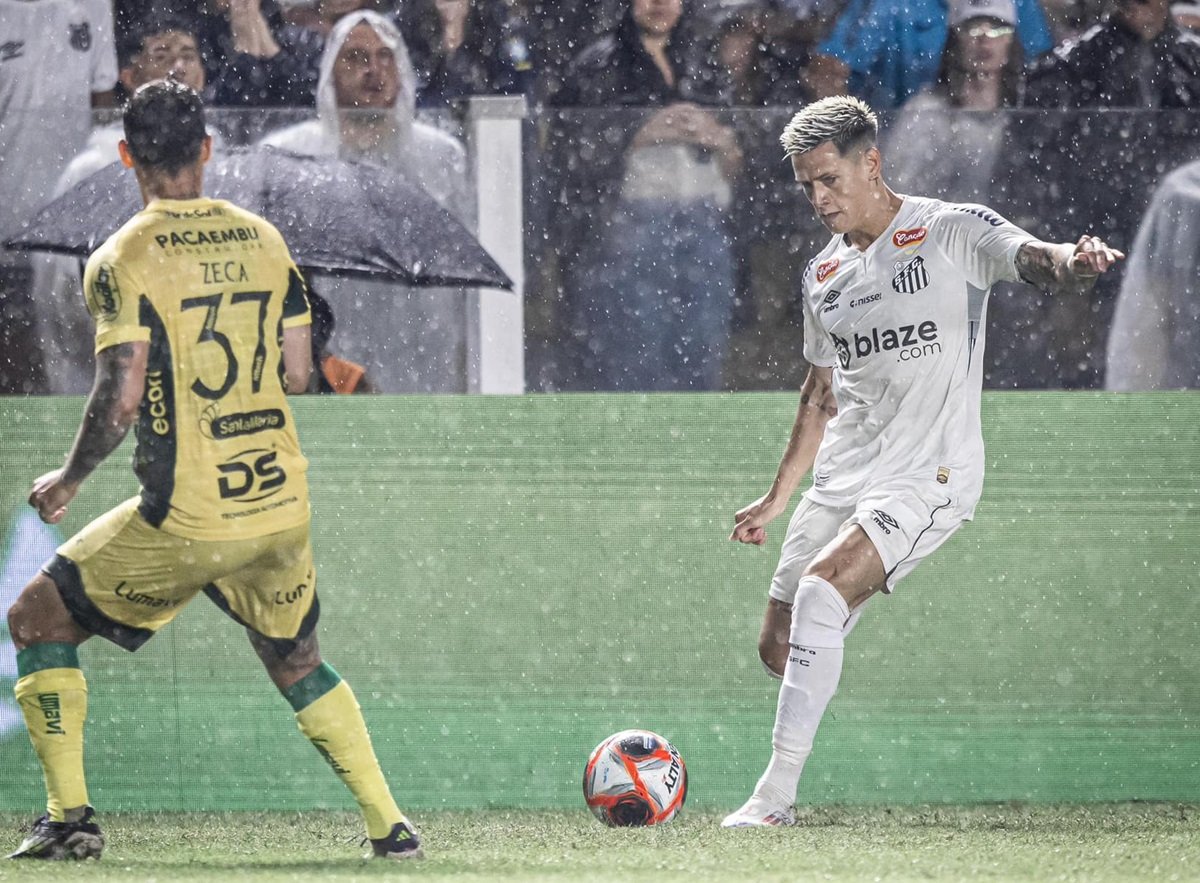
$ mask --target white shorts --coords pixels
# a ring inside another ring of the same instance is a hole
[[[806,568],[828,544],[850,525],[858,525],[864,530],[880,555],[886,572],[885,593],[890,593],[899,581],[914,570],[921,561],[948,540],[969,517],[970,508],[961,508],[943,486],[908,480],[899,480],[869,489],[854,506],[834,507],[813,501],[806,496],[793,513],[770,590],[770,597],[789,604],[793,601],[801,578]]]

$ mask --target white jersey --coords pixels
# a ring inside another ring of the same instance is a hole
[[[982,489],[984,458],[980,416],[986,298],[991,285],[999,281],[1018,281],[1015,259],[1019,247],[1034,238],[983,206],[906,196],[891,226],[863,252],[837,236],[806,268],[802,285],[805,323],[804,356],[813,365],[833,368],[833,388],[839,413],[828,423],[815,462],[809,498],[830,506],[852,505],[871,488],[896,479],[939,482],[952,494],[963,517],[970,518]]]
[[[117,81],[112,5],[108,0],[0,0],[0,234],[15,235],[23,222],[47,201],[65,165],[83,148],[92,125],[91,93],[111,90]]]

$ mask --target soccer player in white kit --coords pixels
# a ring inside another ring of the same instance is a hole
[[[1124,255],[1093,236],[1082,236],[1076,244],[1043,243],[985,207],[895,194],[883,180],[875,114],[860,100],[839,95],[810,104],[792,118],[780,138],[798,181],[833,240],[808,266],[803,276],[804,354],[811,367],[802,388],[797,417],[775,478],[767,494],[736,513],[731,540],[759,545],[766,539],[765,526],[783,512],[803,476],[812,468],[812,483],[791,519],[771,588],[758,647],[768,672],[781,679],[770,761],[748,802],[723,820],[722,827],[793,825],[797,785],[820,721],[840,679],[844,641],[868,599],[878,591],[888,592],[972,516],[982,488],[984,459],[980,417],[985,309],[989,288],[998,281],[1026,281],[1055,294],[1079,293]]]

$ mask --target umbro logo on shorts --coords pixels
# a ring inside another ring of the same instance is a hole
[[[922,257],[918,256],[900,267],[892,281],[892,288],[899,293],[914,293],[928,287],[929,279]]]
[[[872,516],[873,520],[886,534],[890,535],[893,529],[899,529],[898,523],[892,516],[881,510],[873,510]]]

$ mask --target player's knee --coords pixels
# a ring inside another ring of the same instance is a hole
[[[784,644],[781,649],[779,644],[773,641],[769,643],[761,639],[758,647],[759,657],[764,669],[769,676],[776,679],[782,679],[786,665],[788,644]]]
[[[31,585],[22,592],[7,612],[7,624],[10,637],[17,649],[21,650],[38,641],[57,638],[56,627],[58,625],[38,601],[36,593],[37,586]]]
[[[19,599],[9,607],[6,616],[6,621],[8,632],[12,639],[19,649],[23,646],[22,637],[24,633],[25,627],[24,613],[22,601]]]
[[[834,640],[839,647],[843,639],[842,630],[850,615],[847,603],[834,586],[826,580],[807,574],[800,582],[793,605],[793,612],[790,637],[792,643],[809,646],[830,646],[829,641]]]
[[[805,570],[802,577],[816,577],[830,583],[834,582],[838,575],[838,568],[836,563],[836,559],[832,556],[820,557],[809,564]]]

